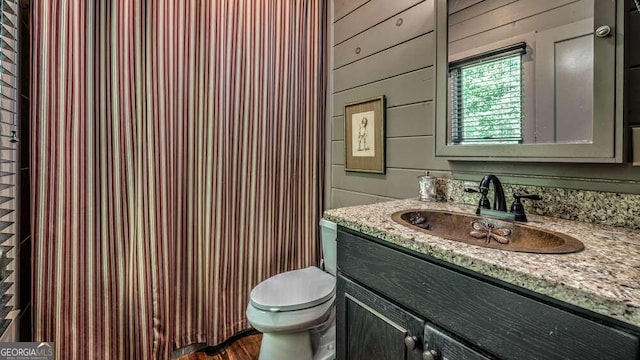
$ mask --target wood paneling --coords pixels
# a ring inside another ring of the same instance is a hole
[[[414,137],[392,138],[388,139],[387,144],[387,161],[388,167],[410,169],[435,169],[442,170],[447,169],[447,162],[434,158],[434,153],[435,145],[433,136],[426,136],[424,137]]]
[[[423,136],[419,137],[387,138],[386,147],[387,158],[386,163],[387,168],[417,169],[419,170],[426,169],[443,170],[447,169],[447,165],[446,161],[435,158],[433,155],[434,144],[432,136]],[[333,160],[332,165],[340,165],[344,164],[344,141],[332,141]]]
[[[555,9],[552,17],[545,13],[525,18],[499,26],[482,26],[487,30],[483,32],[479,32],[472,28],[468,28],[469,20],[455,26],[457,30],[456,36],[449,39],[449,53],[455,54],[475,47],[480,45],[493,43],[503,39],[532,32],[536,30],[541,30],[548,29],[568,23],[578,21],[589,17],[592,12],[588,7],[593,4],[593,0],[583,1],[571,3],[565,6]],[[492,21],[485,18],[485,21]]]
[[[334,49],[334,68],[338,68],[376,53],[383,50],[434,30],[434,8],[433,4],[434,0],[427,0],[373,27],[367,31],[356,36],[338,45]]]
[[[452,1],[448,1],[448,13],[451,14],[455,13],[481,2],[485,0],[454,0]]]
[[[333,21],[336,22],[356,9],[369,1],[370,0],[334,0],[333,4],[334,8],[334,17]]]
[[[434,17],[434,0],[418,1],[411,0],[389,1],[372,0],[345,16],[334,24],[334,62],[333,81],[334,85],[331,154],[331,191],[330,208],[371,203],[409,196],[416,196],[418,174],[424,174],[424,170],[445,169],[444,176],[448,176],[447,162],[435,159],[433,137],[434,130],[435,104],[434,58],[435,54]],[[364,174],[344,171],[344,104],[385,94],[387,107],[386,118],[386,174]],[[360,48],[358,55],[355,48]]]
[[[572,2],[574,0],[540,0],[536,1],[517,1],[505,6],[499,7],[487,13],[480,13],[469,10],[475,15],[461,23],[450,25],[448,35],[449,41],[452,42],[467,37],[487,31],[491,29],[513,23],[540,14],[547,12],[549,10]],[[543,16],[555,16],[552,12]],[[495,1],[490,2],[495,4]]]
[[[375,176],[372,174],[345,172],[343,166],[339,165],[333,165],[332,182],[334,188],[356,192],[361,191],[364,189],[369,193],[381,196],[400,199],[405,198],[413,198],[417,197],[418,191],[417,177],[425,174],[422,170],[388,169],[386,176]]]
[[[344,140],[344,116],[336,116],[338,117],[333,117],[331,120],[331,141],[336,140]],[[388,116],[388,112],[387,115],[385,116]]]
[[[333,116],[338,116],[343,115],[344,109],[344,104],[385,94],[387,108],[430,100],[434,99],[435,84],[434,83],[434,71],[433,66],[420,70],[404,74],[349,90],[335,93],[333,97]]]
[[[344,150],[345,145],[343,140],[339,140],[341,141],[332,141],[332,165],[344,165],[345,163],[345,148]]]
[[[332,188],[331,193],[331,205],[335,208],[339,208],[358,205],[370,204],[392,200],[395,199],[387,197],[374,195],[360,192],[355,192]]]
[[[397,107],[387,110],[390,118],[387,122],[387,136],[391,138],[396,137],[413,136],[434,135],[435,117],[434,103],[430,100],[429,102],[413,104],[405,106]]]
[[[334,71],[334,91],[338,92],[355,87],[387,78],[397,75],[433,65],[434,61],[434,56],[435,38],[433,33],[429,33],[384,51],[368,57],[340,68]]]
[[[332,118],[331,127],[331,140],[344,140],[344,116],[338,116]],[[388,114],[387,112],[387,116],[389,116]]]
[[[342,42],[395,15],[420,2],[420,0],[371,0],[354,11],[334,23],[334,46]]]
[[[403,169],[395,168],[388,168],[385,176],[372,174],[345,172],[343,165],[334,165],[332,171],[332,186],[339,189],[357,192],[365,189],[369,193],[390,198],[402,199],[409,198],[414,198],[418,196],[418,186],[417,177],[425,174],[424,170]],[[449,177],[448,172],[431,171],[429,175],[440,177]]]
[[[386,136],[389,138],[393,137],[416,136],[433,135],[434,129],[434,105],[431,101],[390,108],[388,108],[386,114]],[[344,140],[344,118],[340,116],[333,118],[332,127],[332,140]]]
[[[494,1],[481,1],[471,9],[468,11],[461,9],[455,12],[451,12],[451,5],[449,10],[448,27],[462,22],[468,20],[472,18],[499,8],[517,1],[519,0],[496,0]]]

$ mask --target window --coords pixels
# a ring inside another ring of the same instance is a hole
[[[523,143],[523,88],[522,57],[527,44],[521,43],[511,46],[450,63],[449,70],[451,95],[450,114],[452,120],[451,139],[454,144],[504,144]]]

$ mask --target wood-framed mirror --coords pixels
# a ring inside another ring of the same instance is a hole
[[[622,162],[624,149],[622,108],[624,3],[620,0],[437,0],[437,51],[436,156],[456,160],[564,162]]]

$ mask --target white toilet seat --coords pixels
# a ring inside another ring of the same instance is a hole
[[[312,266],[307,268],[281,273],[263,281],[254,288],[250,294],[250,304],[257,309],[275,312],[287,311],[291,311],[314,307],[325,302],[335,295],[336,278],[316,267]]]
[[[247,308],[246,313],[249,323],[257,330],[264,333],[280,333],[305,331],[320,325],[327,321],[331,313],[335,300],[335,294],[327,301],[317,306],[300,310],[275,312],[258,309],[250,304]]]
[[[334,276],[323,271],[316,267],[308,267],[303,269],[286,272],[274,276],[260,283],[251,291],[249,304],[246,312],[247,318],[252,326],[263,333],[302,331],[308,330],[325,322],[329,316],[335,300],[335,290],[336,280]]]

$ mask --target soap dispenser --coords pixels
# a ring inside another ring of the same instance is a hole
[[[436,186],[437,182],[437,178],[430,176],[428,171],[426,171],[426,174],[418,177],[419,189],[419,200],[424,201],[437,201],[437,191]]]

